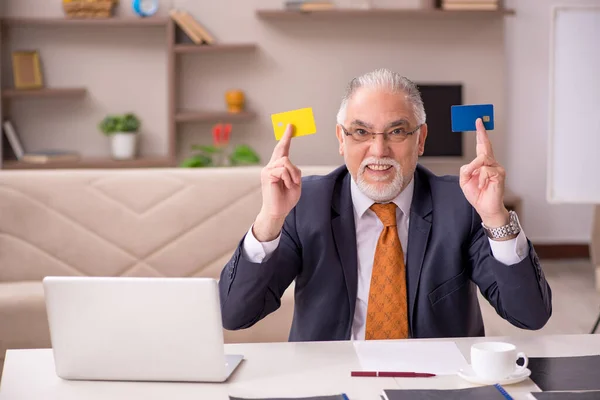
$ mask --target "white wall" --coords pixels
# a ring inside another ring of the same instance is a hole
[[[524,219],[526,233],[534,241],[539,243],[574,242],[586,243],[590,241],[593,207],[578,205],[551,205],[546,200],[546,191],[547,141],[549,125],[549,82],[550,32],[551,10],[553,5],[576,4],[600,5],[599,0],[577,1],[533,0],[507,0],[507,6],[516,9],[516,17],[507,18],[505,34],[508,90],[507,95],[508,116],[506,138],[506,164],[508,185],[523,197]],[[596,179],[591,171],[590,179]]]

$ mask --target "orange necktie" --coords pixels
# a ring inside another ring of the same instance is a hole
[[[367,312],[365,339],[400,339],[408,337],[408,321],[405,266],[402,247],[398,234],[396,216],[396,206],[393,202],[385,204],[374,204],[370,207],[382,222],[384,226],[377,243],[372,271]]]

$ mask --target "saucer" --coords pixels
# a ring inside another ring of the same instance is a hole
[[[470,365],[466,365],[468,366],[460,369],[457,374],[462,378],[471,383],[483,385],[494,385],[492,384],[508,385],[518,383],[526,379],[531,375],[531,371],[527,368],[519,371],[515,371],[514,373],[503,379],[497,380],[492,380],[483,378],[476,375]]]

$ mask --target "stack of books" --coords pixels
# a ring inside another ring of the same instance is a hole
[[[17,160],[30,163],[43,164],[54,162],[71,162],[80,160],[80,156],[77,152],[65,150],[44,150],[32,152],[26,152],[19,136],[10,120],[6,120],[2,125],[4,133],[5,134]]]
[[[286,0],[284,3],[284,7],[286,10],[303,11],[317,11],[330,10],[335,8],[335,4],[331,1],[323,0]]]
[[[462,10],[473,11],[477,10],[490,11],[497,10],[500,8],[499,3],[500,0],[441,0],[441,9],[446,10]]]

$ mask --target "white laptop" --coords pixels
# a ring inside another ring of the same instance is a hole
[[[225,355],[218,286],[216,280],[207,278],[47,277],[43,281],[52,345],[57,375],[64,379],[77,380],[159,381],[200,382],[225,382],[243,359],[243,355]]]

